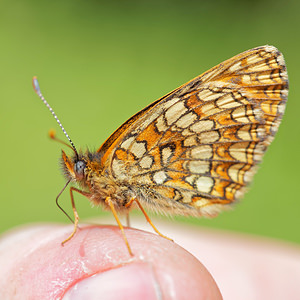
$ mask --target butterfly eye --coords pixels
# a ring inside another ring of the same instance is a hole
[[[84,161],[79,161],[75,163],[74,167],[74,171],[76,175],[76,176],[79,180],[83,179],[84,175],[84,171],[86,164]]]

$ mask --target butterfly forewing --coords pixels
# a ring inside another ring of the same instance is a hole
[[[105,163],[115,181],[120,185],[124,185],[147,206],[167,213],[201,215],[214,215],[242,196],[246,186],[251,180],[257,166],[278,128],[285,106],[288,87],[287,74],[283,56],[274,46],[263,46],[242,53],[220,64],[175,90],[146,108],[121,126],[112,137],[107,140],[99,150],[104,152]]]

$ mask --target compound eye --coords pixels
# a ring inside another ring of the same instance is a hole
[[[75,163],[74,168],[75,173],[79,180],[82,179],[83,179],[84,175],[84,170],[86,165],[84,161],[79,161]]]

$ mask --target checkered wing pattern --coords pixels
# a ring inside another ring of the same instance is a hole
[[[152,104],[131,118],[114,133],[98,151],[105,151],[104,157],[105,163],[115,181],[126,186],[145,204],[170,213],[213,216],[242,196],[256,169],[257,164],[262,160],[263,155],[278,129],[285,107],[288,91],[288,80],[283,55],[274,46],[262,46],[242,53],[220,64],[185,84]]]

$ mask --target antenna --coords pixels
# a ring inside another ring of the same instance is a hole
[[[32,84],[34,89],[36,93],[39,97],[44,103],[50,111],[53,116],[61,128],[63,132],[69,141],[72,147],[72,149],[75,153],[78,160],[79,158],[78,153],[75,146],[64,128],[62,125],[62,124],[53,110],[44,97],[41,92],[38,81],[36,76],[34,76],[32,80]]]

